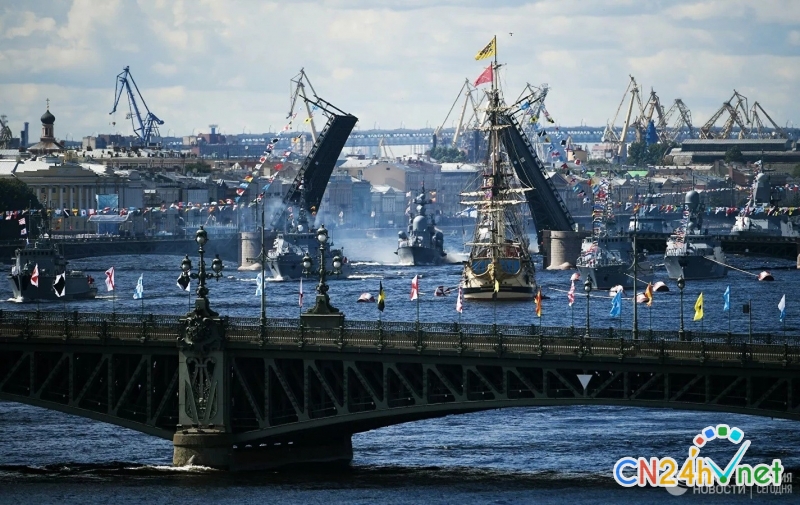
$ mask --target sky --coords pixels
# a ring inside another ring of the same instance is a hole
[[[282,129],[290,106],[290,81],[303,67],[319,96],[359,118],[359,130],[453,126],[454,114],[444,121],[466,78],[474,81],[488,63],[473,58],[496,34],[502,86],[507,97],[517,97],[526,84],[550,86],[546,107],[560,126],[602,126],[615,116],[632,74],[647,98],[652,87],[667,108],[678,97],[690,108],[695,126],[703,124],[737,90],[753,102],[757,100],[780,126],[800,126],[800,0],[600,0],[590,1],[570,0],[289,0],[278,2],[259,0],[0,0],[0,114],[5,114],[16,137],[24,121],[31,122],[31,139],[38,139],[39,119],[49,97],[58,138],[72,140],[99,133],[132,133],[124,100],[112,116],[116,76],[128,65],[149,109],[164,121],[161,135],[187,135],[208,132],[210,123],[218,124],[221,133],[258,133]]]

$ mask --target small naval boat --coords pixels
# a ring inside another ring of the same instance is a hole
[[[440,265],[445,261],[446,255],[443,248],[443,233],[435,227],[435,221],[433,217],[426,214],[426,205],[432,203],[427,197],[423,184],[420,194],[414,198],[411,205],[416,207],[411,215],[407,231],[399,231],[398,236],[398,248],[396,252],[400,265]]]
[[[305,210],[301,207],[298,220],[291,223],[288,231],[276,234],[272,248],[267,251],[266,264],[273,278],[281,280],[291,280],[303,277],[303,260],[307,253],[314,265],[308,277],[319,277],[318,269],[319,249],[320,243],[318,237],[319,232],[324,229],[324,224],[313,230],[309,225]],[[334,249],[332,241],[324,241],[326,269],[328,271],[334,271],[333,263],[335,258],[339,259],[341,263],[338,274],[327,277],[328,280],[338,277],[346,277],[352,272],[352,267],[344,255],[342,249]]]
[[[508,128],[513,126],[500,124],[500,117],[507,109],[503,103],[494,78],[489,95],[487,135],[488,133],[488,161],[481,175],[482,184],[479,191],[461,195],[478,198],[476,200],[460,202],[464,205],[476,207],[477,216],[473,239],[465,244],[470,248],[468,260],[464,262],[462,281],[464,299],[483,300],[532,300],[537,288],[534,265],[529,250],[529,239],[517,205],[526,203],[522,195],[530,188],[523,188],[515,178],[508,154],[500,142],[502,128]]]
[[[628,231],[630,233],[637,232],[653,236],[662,235],[666,238],[673,233],[674,230],[662,213],[657,209],[657,205],[654,204],[652,198],[646,197],[641,207],[634,212],[630,217]]]
[[[625,289],[635,288],[634,279],[643,284],[652,282],[654,274],[654,266],[647,258],[646,252],[635,252],[632,238],[639,227],[637,217],[631,235],[621,233],[613,234],[608,230],[608,224],[615,221],[613,215],[613,204],[609,198],[610,193],[607,181],[601,181],[593,193],[593,212],[592,235],[584,239],[581,246],[581,252],[576,262],[576,266],[581,275],[591,283],[593,289],[606,290],[616,286],[621,286]]]
[[[761,173],[756,176],[750,197],[745,207],[735,219],[735,222],[731,230],[731,235],[737,236],[754,237],[800,237],[800,227],[797,218],[775,213],[772,209],[779,203],[780,198],[771,192],[769,177],[766,173]]]
[[[726,258],[722,250],[720,242],[707,234],[702,233],[702,217],[705,207],[700,201],[700,195],[695,191],[690,191],[685,195],[684,218],[681,225],[668,239],[664,258],[664,264],[670,279],[677,279],[682,276],[686,280],[709,279],[720,278],[727,275]]]
[[[27,302],[49,300],[69,301],[96,298],[97,288],[92,277],[81,271],[67,269],[68,262],[46,234],[32,243],[28,243],[25,247],[16,249],[11,272],[8,276],[16,302]],[[63,296],[56,294],[58,289]]]

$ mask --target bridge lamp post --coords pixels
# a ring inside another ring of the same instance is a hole
[[[200,262],[198,272],[191,272],[192,268],[192,263],[187,254],[183,259],[180,266],[182,271],[182,277],[186,278],[195,279],[199,281],[196,292],[197,296],[195,308],[195,312],[205,315],[216,316],[219,314],[210,310],[208,296],[209,290],[206,285],[206,280],[213,278],[218,280],[222,275],[222,271],[224,266],[218,254],[214,258],[211,266],[213,273],[206,271],[206,264],[204,258],[205,251],[204,246],[208,241],[208,236],[202,225],[196,233],[195,239],[199,246],[198,250],[200,258]]]
[[[590,294],[592,290],[592,285],[591,280],[587,279],[584,284],[584,288],[586,295],[586,337],[589,338],[590,336],[590,305],[589,307]]]
[[[677,285],[679,289],[680,295],[680,323],[678,335],[679,337],[679,341],[684,341],[685,339],[684,321],[683,306],[683,294],[685,286],[685,280],[682,274],[677,281]]]
[[[317,231],[317,237],[319,244],[319,282],[316,288],[317,294],[315,305],[307,311],[307,314],[325,315],[328,314],[339,314],[339,310],[331,305],[329,297],[327,293],[329,288],[326,282],[327,275],[340,275],[342,263],[339,256],[335,255],[332,261],[333,270],[327,271],[325,260],[325,250],[328,240],[328,232],[322,224]],[[302,262],[304,275],[308,275],[312,272],[313,262],[309,254],[306,253]]]

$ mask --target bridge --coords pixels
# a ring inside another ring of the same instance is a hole
[[[70,260],[99,256],[133,255],[150,254],[178,255],[182,256],[196,249],[196,243],[193,235],[182,237],[135,237],[101,236],[90,238],[73,238],[57,241],[62,254]],[[209,254],[219,254],[222,260],[239,262],[240,238],[239,232],[229,234],[214,234],[214,241],[208,242]],[[10,262],[14,258],[16,249],[25,247],[24,241],[17,240],[0,243],[0,262]]]
[[[591,328],[389,322],[341,321],[335,328],[302,319],[221,318],[209,309],[206,297],[187,316],[61,312],[0,312],[0,400],[20,402],[109,423],[173,441],[175,465],[192,463],[233,470],[264,468],[307,462],[349,462],[352,457],[351,434],[399,423],[495,408],[585,404],[718,411],[800,420],[800,335],[690,333],[681,341],[676,332],[641,331],[637,339],[627,330]]]

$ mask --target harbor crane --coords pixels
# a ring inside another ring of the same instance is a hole
[[[485,97],[483,96],[476,100],[475,94],[478,94],[478,89],[472,85],[469,79],[465,79],[464,83],[451,107],[441,125],[434,129],[434,137],[438,140],[439,136],[444,129],[449,118],[459,101],[463,99],[463,103],[451,145],[453,147],[457,147],[459,138],[469,129],[476,129],[482,122],[479,111]],[[468,106],[470,113],[467,117]]]
[[[672,105],[663,116],[657,127],[661,141],[668,144],[675,142],[688,130],[688,137],[693,138],[695,134],[690,111],[681,99],[677,98]],[[672,122],[673,115],[675,117],[674,121]]]
[[[631,120],[634,104],[638,104],[639,113],[637,117],[644,116],[644,109],[639,92],[639,86],[633,76],[630,76],[630,81],[623,96],[613,120],[608,123],[602,138],[603,142],[607,142],[617,144],[617,155],[621,163],[627,155],[627,144],[626,139],[628,130],[631,125]],[[618,135],[615,129],[615,124],[621,110],[629,93],[631,95],[622,130]]]
[[[313,110],[310,103],[314,102],[307,97],[305,87],[308,86],[313,94],[314,100],[318,99],[316,92],[302,67],[298,74],[289,81],[294,84],[294,90],[291,94],[290,105],[290,109],[287,118],[291,121],[296,117],[295,109],[298,98],[302,99],[305,105],[307,116],[304,121],[310,125],[311,134],[313,143],[316,143],[318,134],[317,133],[313,117],[314,109],[319,108],[315,105]]]
[[[751,135],[753,135],[757,138],[776,138],[787,139],[788,137],[787,133],[771,118],[763,108],[758,101],[755,101],[750,111],[749,122]],[[771,123],[773,130],[772,132],[767,132],[761,119],[760,115],[762,115]]]
[[[123,92],[127,93],[130,111],[126,115],[126,119],[130,119],[132,124],[134,133],[144,147],[151,145],[151,139],[155,137],[160,137],[158,129],[158,125],[163,125],[164,121],[160,119],[153,113],[149,109],[127,65],[122,72],[116,76],[115,99],[110,115],[116,112],[121,97]],[[137,94],[145,113],[143,118],[142,113],[136,99]]]
[[[0,149],[7,149],[11,142],[12,138],[12,133],[8,125],[7,116],[3,114],[4,115],[0,115]]]
[[[738,138],[743,139],[747,137],[750,130],[748,126],[749,120],[748,113],[747,98],[734,89],[732,97],[724,103],[700,129],[700,138],[705,139],[726,139],[730,137],[734,124],[740,127]],[[719,133],[715,134],[712,130],[715,124],[726,111],[729,115]]]

